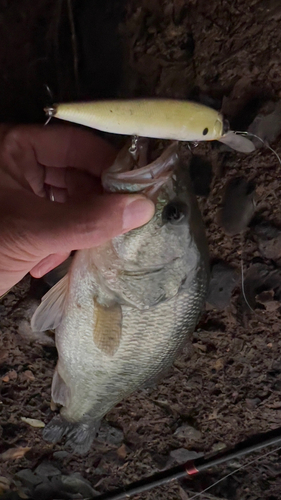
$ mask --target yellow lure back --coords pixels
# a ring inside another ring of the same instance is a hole
[[[102,131],[122,135],[134,135],[144,137],[183,141],[207,141],[218,140],[224,135],[223,117],[219,112],[203,105],[193,102],[168,99],[135,99],[133,100],[121,100],[86,102],[62,103],[45,109],[47,115]]]

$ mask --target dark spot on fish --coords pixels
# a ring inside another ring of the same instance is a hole
[[[203,134],[204,136],[208,134],[208,128],[206,128],[203,130]]]

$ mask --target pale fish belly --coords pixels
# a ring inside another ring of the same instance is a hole
[[[147,380],[152,380],[171,365],[176,355],[190,337],[196,325],[205,297],[207,275],[203,268],[189,285],[189,290],[182,289],[177,296],[170,299],[148,309],[142,310],[122,305],[122,333],[119,346],[114,355],[110,356],[101,351],[95,344],[93,332],[94,324],[94,299],[89,289],[85,303],[86,307],[72,303],[61,325],[56,332],[56,343],[59,354],[58,371],[69,389],[67,401],[60,414],[67,420],[73,423],[82,420],[86,417],[97,422],[115,405],[135,390],[144,385]]]

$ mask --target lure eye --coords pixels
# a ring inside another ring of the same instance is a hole
[[[164,223],[178,224],[182,222],[187,217],[188,213],[188,209],[187,205],[180,201],[172,201],[165,206],[162,213],[162,219]]]
[[[203,131],[203,136],[207,135],[209,130],[208,130],[207,126]]]

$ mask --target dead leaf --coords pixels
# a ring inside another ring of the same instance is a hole
[[[218,371],[224,368],[224,360],[223,358],[219,358],[214,362],[213,367],[216,371]]]
[[[5,374],[2,378],[2,381],[5,382],[9,382],[10,380],[13,381],[17,379],[17,374],[15,370],[11,370]]]
[[[125,459],[127,455],[127,448],[125,444],[123,444],[118,448],[117,453],[120,458]]]
[[[11,481],[7,478],[3,476],[0,476],[0,496],[2,496],[5,492],[9,490],[10,488]]]
[[[179,492],[181,500],[189,500],[190,497],[189,496],[180,486],[179,488]]]
[[[198,349],[203,352],[206,352],[207,350],[207,346],[203,344],[198,343],[194,343],[193,346],[194,347]]]
[[[277,401],[278,402],[275,402],[271,404],[268,404],[264,405],[268,408],[275,409],[280,409],[281,407],[281,402]]]
[[[2,352],[0,354],[0,362],[1,364],[4,363],[9,356],[9,355],[8,351],[4,350],[2,350]]]
[[[26,453],[32,449],[29,447],[19,447],[17,448],[11,448],[0,454],[0,459],[3,460],[14,460],[19,459],[25,456]]]
[[[208,421],[212,420],[216,420],[218,417],[218,410],[216,409],[214,409],[212,413],[209,415],[208,420]]]
[[[37,428],[44,428],[45,426],[44,422],[43,422],[40,420],[35,419],[31,418],[21,417],[21,420],[31,426]]]
[[[24,500],[31,498],[27,495],[26,494],[22,489],[18,489],[17,492],[18,496]]]
[[[27,370],[20,374],[21,381],[33,381],[35,380],[35,376],[33,374],[31,370]]]

